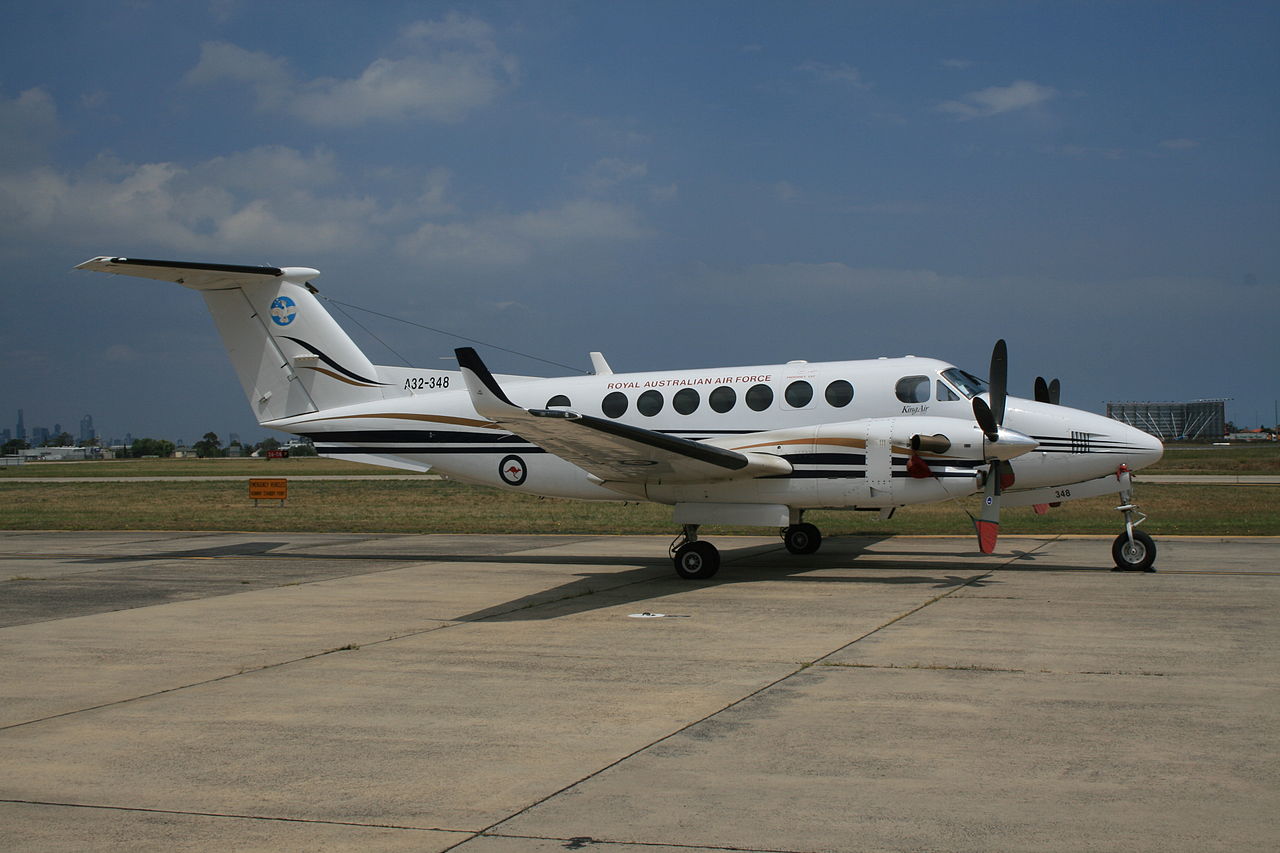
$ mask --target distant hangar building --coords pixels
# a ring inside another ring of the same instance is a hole
[[[1226,399],[1207,399],[1184,402],[1106,402],[1106,415],[1157,437],[1164,441],[1185,440],[1218,440],[1226,433],[1225,405]]]

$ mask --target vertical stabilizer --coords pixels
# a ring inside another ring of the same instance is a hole
[[[78,265],[82,269],[171,281],[202,292],[256,418],[262,424],[308,413],[382,398],[389,385],[379,380],[376,368],[321,304],[309,282],[320,273],[307,267],[253,267],[102,257]]]

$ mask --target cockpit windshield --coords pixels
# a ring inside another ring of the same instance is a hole
[[[988,383],[958,368],[949,368],[940,374],[967,397],[971,399],[977,395],[988,391]]]

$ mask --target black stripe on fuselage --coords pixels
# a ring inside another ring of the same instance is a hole
[[[318,454],[345,455],[388,455],[403,456],[432,455],[485,454],[510,453],[514,451],[524,454],[535,454],[548,453],[544,449],[533,445],[511,446],[463,447],[434,446],[430,447],[408,447],[391,445],[383,447],[359,446],[326,446],[318,443],[315,448]]]

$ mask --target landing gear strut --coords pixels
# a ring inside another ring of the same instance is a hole
[[[698,524],[685,524],[682,532],[672,544],[670,549],[676,573],[682,578],[692,580],[708,579],[717,573],[720,563],[719,551],[711,543],[697,539]]]
[[[1117,475],[1123,486],[1120,495],[1122,504],[1116,509],[1124,514],[1126,530],[1113,541],[1112,554],[1115,565],[1114,571],[1132,571],[1155,572],[1153,566],[1156,556],[1156,546],[1151,537],[1144,532],[1136,530],[1137,526],[1147,518],[1132,501],[1132,487],[1128,466],[1122,465]]]

